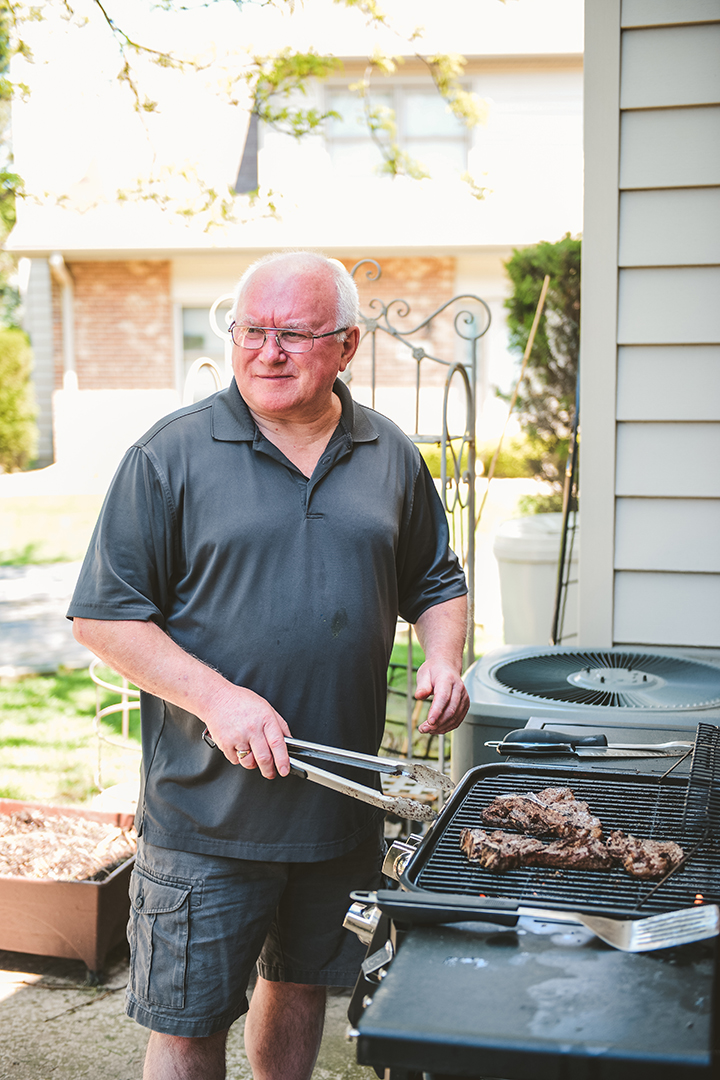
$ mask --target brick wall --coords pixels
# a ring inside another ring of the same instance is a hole
[[[74,283],[76,369],[80,389],[161,389],[175,386],[171,292],[171,263],[166,260],[80,261],[67,264]],[[55,312],[59,313],[56,284],[54,287],[56,386],[62,386],[62,337]]]

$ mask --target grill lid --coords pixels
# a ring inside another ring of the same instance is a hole
[[[493,679],[512,693],[521,694],[529,698],[604,707],[663,710],[690,710],[720,705],[720,667],[680,657],[636,653],[592,650],[540,653],[499,664],[492,671]]]

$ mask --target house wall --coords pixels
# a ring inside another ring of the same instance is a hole
[[[720,478],[720,135],[720,0],[586,0],[586,168],[581,365],[581,493],[580,638],[583,645],[628,644],[720,648]]]
[[[68,268],[74,282],[75,318],[75,365],[80,389],[160,389],[174,386],[173,326],[170,293],[171,264],[169,260],[68,261]]]

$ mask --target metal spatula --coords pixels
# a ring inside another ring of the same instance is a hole
[[[583,924],[605,942],[622,951],[631,952],[642,952],[667,948],[716,936],[720,931],[720,909],[715,905],[697,905],[636,920],[618,920],[609,918],[575,914],[574,919]]]
[[[720,931],[720,908],[716,905],[698,905],[639,919],[617,919],[522,905],[518,901],[506,898],[476,897],[452,894],[426,893],[409,893],[402,890],[380,890],[375,893],[352,893],[353,899],[376,903],[382,911],[397,920],[417,925],[425,925],[466,921],[497,922],[503,925],[514,925],[519,916],[529,916],[543,921],[582,924],[608,944],[622,951],[641,952],[667,948],[716,936]]]

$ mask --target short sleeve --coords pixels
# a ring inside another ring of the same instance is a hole
[[[466,594],[468,590],[464,573],[457,557],[449,546],[449,532],[444,508],[425,463],[421,460],[414,486],[409,515],[401,530],[397,562],[398,570],[399,614],[409,622],[414,624],[421,614],[429,607]]]
[[[104,620],[153,620],[165,627],[170,583],[177,569],[175,515],[168,487],[154,462],[142,447],[134,446],[126,454],[110,486],[84,560],[67,616]]]

